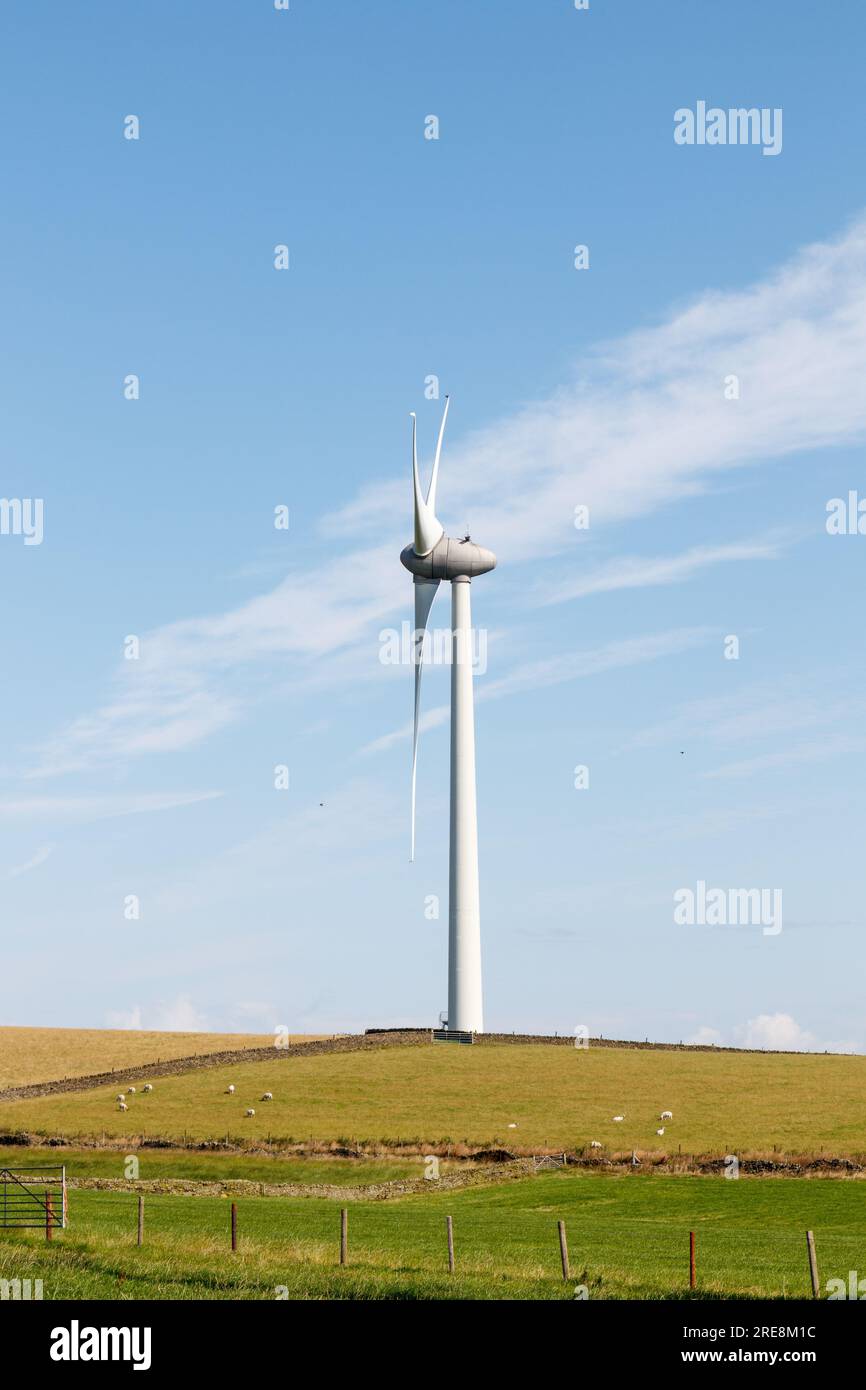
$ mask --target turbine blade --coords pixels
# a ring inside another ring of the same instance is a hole
[[[450,401],[450,396],[446,394],[444,409],[439,432],[436,449],[432,474],[426,501],[431,512],[435,515],[436,495],[440,458],[443,439]]]
[[[444,529],[434,513],[436,475],[439,453],[437,448],[436,462],[427,500],[423,495],[420,483],[417,453],[417,420],[412,411],[412,442],[414,505],[414,548],[417,555],[423,557],[429,554],[444,533]]]
[[[423,644],[430,612],[440,581],[415,577],[414,582],[415,616],[415,625],[413,635],[413,661],[415,668],[414,713],[411,785],[411,841],[410,862],[414,862],[415,846],[416,801],[416,777],[419,734],[420,690],[423,655]]]

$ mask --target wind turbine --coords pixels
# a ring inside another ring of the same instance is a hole
[[[416,783],[419,730],[420,688],[426,629],[432,604],[441,581],[450,581],[452,590],[449,910],[448,1031],[482,1032],[483,1020],[474,727],[470,587],[471,579],[495,569],[496,555],[467,538],[448,538],[435,514],[438,473],[449,400],[446,396],[427,496],[422,493],[418,469],[416,416],[412,413],[412,452],[414,495],[414,542],[401,552],[401,563],[414,575],[415,615],[413,658],[415,669],[414,716],[411,790],[411,860],[415,851]]]

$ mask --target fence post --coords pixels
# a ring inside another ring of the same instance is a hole
[[[53,1239],[53,1219],[52,1196],[49,1191],[46,1195],[46,1239],[50,1241]]]
[[[816,1255],[814,1235],[810,1229],[807,1233],[807,1245],[812,1291],[812,1296],[816,1299],[820,1297],[819,1280]]]
[[[449,1214],[446,1218],[448,1253],[448,1261],[449,1273],[454,1273],[455,1265],[454,1249],[453,1230],[453,1223],[452,1218]]]
[[[341,1208],[341,1215],[340,1259],[340,1265],[346,1265],[348,1256],[348,1212],[347,1208]]]
[[[140,1248],[143,1244],[144,1224],[144,1195],[138,1195],[138,1217],[137,1244]]]
[[[558,1220],[558,1229],[563,1281],[569,1280],[569,1262],[566,1235],[565,1224],[563,1220]]]
[[[693,1290],[696,1286],[696,1240],[694,1231],[690,1231],[689,1236],[689,1288]]]
[[[232,1202],[231,1207],[231,1247],[232,1251],[237,1251],[237,1207],[236,1203]]]

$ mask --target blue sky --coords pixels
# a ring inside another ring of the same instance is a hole
[[[866,485],[866,198],[861,181],[865,20],[856,6],[728,3],[479,2],[271,3],[24,5],[3,11],[2,497],[45,499],[42,544],[0,534],[3,748],[0,758],[0,909],[4,938],[3,1023],[320,1030],[434,1021],[446,1003],[448,671],[425,675],[417,862],[408,864],[410,668],[382,665],[380,633],[410,617],[411,584],[398,558],[412,531],[408,411],[417,410],[422,457],[429,461],[441,406],[423,388],[432,374],[453,397],[438,497],[442,520],[496,550],[500,568],[473,586],[474,620],[488,633],[488,669],[476,679],[482,903],[487,1027],[863,1050],[862,788],[866,694],[859,604],[866,537],[827,535],[826,503]],[[675,145],[674,111],[697,104],[783,109],[783,150]],[[674,923],[674,893],[695,884],[783,891],[783,931]],[[289,245],[290,270],[273,269],[277,244]],[[574,270],[575,245],[589,246],[589,269]],[[140,117],[140,140],[123,138],[128,114]],[[140,660],[123,660],[128,635],[140,638]],[[127,375],[140,377],[140,399],[123,398]],[[574,789],[576,765],[590,767],[589,789]],[[289,530],[273,528],[276,506],[290,508]],[[574,528],[575,506],[590,507],[589,529]],[[290,768],[289,790],[273,787],[278,764]],[[427,116],[439,117],[439,140],[423,138]],[[448,625],[445,594],[431,622]]]

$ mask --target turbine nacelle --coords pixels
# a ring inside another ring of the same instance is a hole
[[[496,567],[496,558],[493,552],[477,544],[468,538],[458,539],[448,537],[443,534],[433,548],[425,555],[419,555],[413,545],[406,546],[400,556],[401,562],[416,578],[435,581],[450,580],[461,577],[473,578],[491,571]]]

